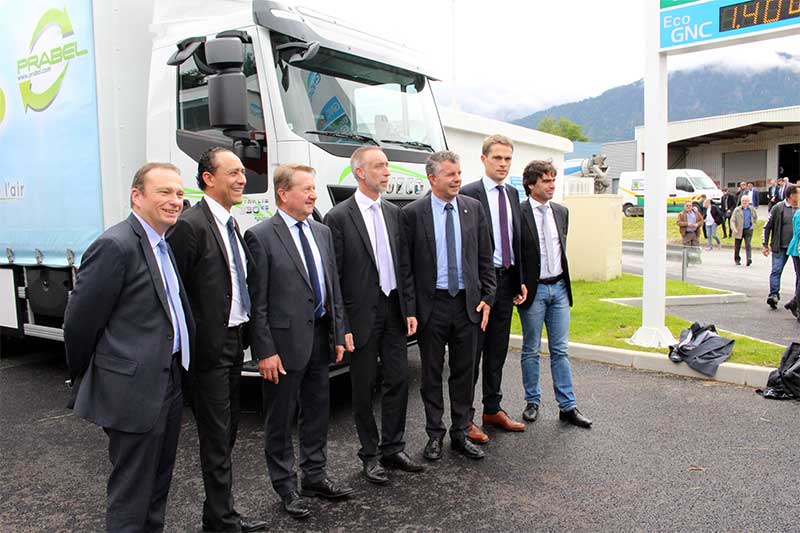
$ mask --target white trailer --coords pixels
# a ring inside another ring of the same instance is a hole
[[[129,188],[133,173],[144,161],[170,161],[182,169],[186,196],[193,202],[202,196],[195,182],[196,162],[206,147],[230,146],[244,161],[248,179],[244,202],[233,211],[244,229],[271,215],[274,206],[268,180],[277,165],[290,162],[308,164],[318,169],[319,215],[353,192],[355,185],[348,158],[359,145],[380,145],[388,155],[392,176],[387,198],[403,204],[427,192],[424,163],[430,153],[447,147],[427,72],[411,60],[408,49],[302,8],[291,8],[266,0],[233,1],[47,0],[39,2],[6,2],[0,7],[5,24],[0,36],[0,54],[15,59],[0,64],[0,334],[62,339],[63,310],[84,250],[105,229],[129,214]]]

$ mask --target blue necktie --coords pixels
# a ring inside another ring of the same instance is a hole
[[[454,298],[459,292],[458,273],[458,268],[455,241],[455,232],[453,214],[454,206],[450,203],[445,204],[446,220],[446,226],[445,231],[448,266],[448,292]]]
[[[324,311],[322,304],[322,293],[315,261],[309,242],[303,231],[303,222],[298,222],[296,225],[298,229],[302,248],[305,259],[307,270],[314,294],[315,302],[315,320],[323,317]]]
[[[173,328],[177,335],[181,354],[181,364],[187,370],[189,369],[190,355],[189,337],[184,312],[180,298],[180,291],[178,278],[169,256],[167,243],[162,237],[157,246],[160,258],[163,276],[165,283],[167,295],[170,305]]]
[[[250,314],[251,303],[247,287],[245,271],[239,249],[239,239],[234,220],[235,219],[231,216],[226,224],[228,232],[229,240],[231,246],[234,265],[236,270],[241,300],[242,305],[246,314]]]

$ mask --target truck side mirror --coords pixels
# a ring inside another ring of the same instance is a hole
[[[239,38],[225,37],[210,40],[205,43],[205,50],[206,62],[216,72],[208,77],[208,96],[210,125],[215,128],[220,128],[224,130],[248,130],[247,101],[247,91],[246,78],[243,72],[244,54],[243,43]]]

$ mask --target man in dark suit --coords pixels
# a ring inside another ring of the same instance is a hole
[[[483,141],[481,160],[485,169],[485,176],[480,180],[464,186],[460,193],[480,201],[490,225],[493,250],[493,262],[497,283],[495,300],[485,333],[479,332],[475,359],[474,386],[482,369],[483,410],[482,423],[508,431],[525,431],[525,425],[510,418],[501,407],[502,394],[501,390],[502,374],[508,349],[509,337],[514,304],[525,300],[527,289],[521,282],[519,266],[520,246],[520,210],[517,189],[503,182],[509,173],[513,154],[513,142],[503,135],[492,135]],[[476,443],[486,443],[491,439],[474,422],[475,408],[471,407],[467,438]]]
[[[415,334],[417,325],[414,288],[408,260],[408,251],[400,221],[400,209],[379,197],[387,188],[390,175],[387,157],[379,147],[366,146],[358,149],[351,155],[351,169],[358,182],[358,190],[348,199],[334,207],[325,217],[325,224],[331,228],[345,309],[345,346],[352,352],[350,368],[353,410],[361,447],[358,453],[363,463],[363,472],[367,481],[378,484],[389,482],[384,466],[412,472],[422,471],[423,467],[411,460],[405,451],[404,439],[408,393],[408,366],[406,337]],[[372,394],[375,386],[379,356],[382,368],[381,439],[373,414]]]
[[[259,361],[259,372],[264,379],[263,394],[266,406],[265,453],[269,474],[273,487],[282,499],[285,511],[295,518],[307,517],[311,511],[301,495],[337,499],[352,494],[352,489],[331,481],[326,472],[326,450],[329,414],[329,365],[331,361],[341,362],[344,354],[344,332],[343,310],[335,253],[330,230],[311,218],[317,196],[314,183],[314,168],[302,165],[282,165],[275,170],[273,181],[278,210],[273,216],[245,232],[245,240],[252,256],[248,271],[248,284],[251,295],[250,345],[253,357]],[[301,493],[298,489],[291,432],[299,402],[300,413],[299,436],[299,462],[302,472]]]
[[[162,531],[180,429],[182,412],[181,366],[188,369],[193,345],[194,325],[189,304],[164,235],[176,221],[182,210],[183,185],[177,168],[170,164],[151,163],[139,168],[134,177],[131,194],[132,214],[124,221],[109,228],[86,250],[65,312],[64,338],[69,374],[74,383],[69,407],[79,416],[102,427],[109,437],[109,453],[112,469],[107,486],[106,529],[115,532]]]
[[[725,238],[732,234],[732,230],[730,224],[731,218],[733,211],[736,207],[736,199],[734,195],[730,193],[729,188],[722,188],[723,193],[720,199],[720,206],[723,216],[723,221],[722,226],[723,230],[723,234]]]
[[[541,398],[540,371],[540,351],[543,326],[547,328],[550,365],[554,390],[562,421],[581,427],[589,428],[592,422],[578,411],[574,391],[568,352],[570,309],[573,303],[566,250],[568,227],[568,211],[566,207],[551,201],[555,190],[556,169],[548,161],[530,161],[523,171],[523,182],[528,198],[522,205],[522,267],[529,292],[527,300],[518,306],[523,332],[523,344],[521,354],[521,364],[526,405],[522,418],[531,422],[537,420]]]
[[[181,216],[167,235],[197,323],[202,325],[197,334],[197,348],[191,368],[191,397],[200,443],[200,459],[206,498],[203,505],[202,527],[204,531],[255,531],[266,528],[266,522],[241,517],[234,507],[231,456],[237,433],[240,413],[240,383],[250,306],[246,277],[247,264],[251,261],[230,209],[241,202],[246,181],[244,167],[237,156],[226,148],[211,148],[202,155],[198,163],[197,184],[206,196]]]
[[[450,430],[451,447],[468,458],[479,459],[484,458],[484,452],[466,439],[473,396],[474,357],[479,330],[485,330],[496,288],[489,226],[481,204],[475,199],[459,194],[461,175],[459,156],[453,152],[443,151],[431,155],[425,165],[432,192],[404,207],[402,213],[415,284],[422,372],[421,392],[426,414],[426,429],[429,439],[424,451],[424,457],[433,461],[441,458],[443,438],[446,430],[442,421],[443,409],[442,373],[446,346],[448,351],[450,407],[452,424]]]
[[[736,197],[736,206],[741,205],[741,199],[743,195],[748,194],[749,194],[747,188],[747,183],[743,181],[739,183],[739,189],[737,190]],[[752,198],[751,201],[752,203]]]
[[[770,183],[767,192],[767,197],[768,201],[767,208],[768,212],[779,200],[780,202],[779,195],[780,187],[776,179],[772,178],[769,183]]]

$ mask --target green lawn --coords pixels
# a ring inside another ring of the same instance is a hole
[[[641,309],[602,301],[599,299],[608,298],[639,297],[642,293],[642,279],[638,276],[623,274],[620,278],[607,282],[592,282],[576,281],[572,284],[574,303],[571,316],[570,341],[644,351],[667,353],[668,349],[653,349],[634,346],[626,342],[641,325]],[[722,335],[736,340],[733,352],[728,361],[740,363],[777,367],[783,350],[781,347],[720,331]],[[708,294],[719,292],[679,281],[667,280],[666,290],[667,296],[699,294]],[[666,315],[666,325],[677,339],[681,330],[691,325],[689,321],[674,316]],[[512,325],[512,333],[521,334],[521,327],[515,310]]]
[[[622,236],[623,240],[644,240],[644,217],[622,217]],[[680,243],[681,238],[675,217],[667,217],[667,238],[669,242],[675,242]],[[756,224],[754,235],[753,243],[756,248],[760,245],[760,238],[765,220],[759,220]],[[722,230],[718,227],[717,234],[723,242],[733,244],[734,239],[730,237],[727,239],[723,239]],[[701,241],[703,240],[701,233]]]

